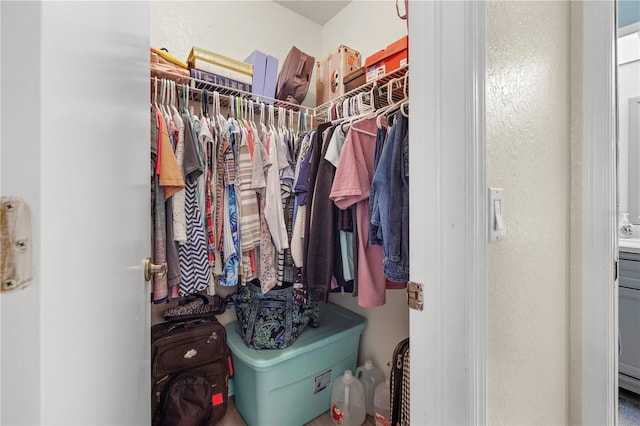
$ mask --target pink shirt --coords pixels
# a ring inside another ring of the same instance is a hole
[[[358,263],[357,267],[358,287],[358,304],[363,307],[376,307],[386,304],[386,281],[383,271],[383,247],[376,245],[369,245],[369,228],[370,224],[369,209],[369,195],[373,176],[377,126],[375,117],[359,121],[353,124],[345,140],[341,153],[330,196],[338,208],[345,209],[355,204],[356,208],[358,239]]]

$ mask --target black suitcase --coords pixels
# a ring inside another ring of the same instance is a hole
[[[153,326],[151,330],[151,411],[153,419],[153,424],[158,424],[160,420],[158,415],[163,391],[172,378],[181,373],[187,371],[205,376],[211,385],[211,397],[213,408],[213,414],[209,424],[213,425],[222,419],[226,412],[228,404],[228,382],[230,366],[230,354],[227,344],[225,328],[214,318],[203,318],[180,322],[161,323]]]
[[[408,426],[410,423],[410,370],[409,344],[409,338],[405,338],[396,347],[393,354],[390,385],[391,403],[391,426]]]

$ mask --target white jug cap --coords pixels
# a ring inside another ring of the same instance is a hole
[[[343,377],[343,381],[348,384],[353,382],[354,380],[353,375],[351,370],[346,370]]]

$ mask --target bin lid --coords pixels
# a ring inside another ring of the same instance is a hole
[[[254,368],[268,368],[285,361],[330,344],[339,340],[350,334],[356,334],[358,338],[364,328],[366,322],[365,318],[347,309],[332,303],[320,303],[320,326],[316,328],[308,326],[291,346],[283,349],[262,349],[258,350],[250,348],[246,345],[239,331],[240,327],[237,321],[233,321],[225,326],[227,333],[227,343],[233,354],[246,364],[250,365]]]

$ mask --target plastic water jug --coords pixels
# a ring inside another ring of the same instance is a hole
[[[378,384],[384,381],[384,377],[382,372],[373,366],[372,362],[369,360],[365,360],[364,365],[357,368],[356,373],[356,378],[358,378],[363,385],[364,388],[366,413],[372,416],[374,415],[374,395],[376,387]]]
[[[362,385],[353,375],[351,370],[346,370],[344,374],[335,380],[332,386],[331,401],[331,416],[332,420],[336,425],[343,426],[361,426],[365,420],[366,416],[364,394],[364,389]]]
[[[390,397],[390,383],[388,379],[383,382],[379,383],[376,387],[374,395],[374,410],[375,414],[374,417],[376,426],[390,426],[391,422]]]

